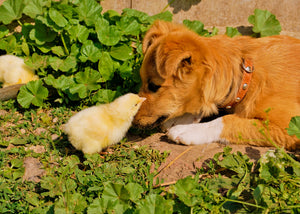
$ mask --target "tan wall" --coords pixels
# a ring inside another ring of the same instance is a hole
[[[288,34],[300,38],[300,0],[176,0],[166,9],[174,14],[173,21],[181,23],[184,19],[199,20],[203,22],[206,27],[216,26],[220,29],[220,33],[224,32],[224,27],[229,26],[235,27],[240,26],[249,26],[248,20],[248,16],[253,14],[255,8],[266,10],[266,9],[275,15],[280,22],[283,30],[282,34]],[[100,3],[103,6],[104,10],[113,9],[121,12],[123,8],[131,8],[143,11],[151,15],[161,12],[168,3],[173,1],[171,0],[151,0],[153,1],[145,0],[104,0]]]

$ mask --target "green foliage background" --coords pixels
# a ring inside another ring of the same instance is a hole
[[[172,14],[167,11],[156,15],[150,16],[143,12],[127,8],[120,14],[112,10],[103,13],[101,5],[93,0],[65,0],[61,1],[41,0],[6,0],[0,8],[0,54],[13,54],[25,58],[25,63],[35,69],[40,79],[37,83],[31,82],[22,87],[17,100],[24,108],[28,108],[32,105],[41,106],[46,102],[65,104],[79,101],[89,105],[110,102],[120,95],[130,92],[137,93],[140,85],[139,69],[143,58],[141,44],[143,35],[156,19],[160,19],[168,21],[172,21]],[[256,10],[254,15],[248,18],[254,26],[256,36],[279,34],[281,27],[275,16],[267,11]],[[218,29],[214,28],[212,33],[205,29],[203,23],[196,21],[184,20],[183,24],[203,36],[212,36],[218,34]],[[227,28],[226,34],[232,37],[241,34],[234,28]],[[13,31],[12,26],[21,25],[21,32]]]
[[[23,108],[20,113],[20,108],[13,100],[0,103],[0,168],[0,213],[7,213],[185,213],[300,213],[300,207],[300,180],[299,161],[279,148],[264,155],[257,164],[253,164],[245,154],[231,152],[230,148],[225,148],[224,152],[216,154],[213,160],[208,163],[206,168],[200,168],[195,176],[179,180],[168,188],[160,184],[164,181],[153,179],[158,174],[157,170],[168,154],[141,147],[133,147],[131,143],[122,143],[112,147],[114,153],[102,156],[99,154],[85,155],[73,149],[62,131],[61,127],[73,113],[65,106],[90,105],[109,102],[119,95],[129,92],[137,92],[140,84],[139,69],[143,58],[141,48],[142,37],[154,20],[159,19],[172,21],[172,13],[165,12],[152,16],[136,10],[126,9],[120,14],[111,10],[103,13],[101,5],[93,0],[63,0],[58,2],[49,0],[6,0],[0,7],[0,55],[11,54],[24,57],[26,64],[34,68],[41,80],[30,82],[21,88],[17,101]],[[254,15],[249,17],[249,22],[253,24],[254,37],[279,34],[281,27],[274,15],[262,10],[255,10]],[[38,159],[46,174],[37,182],[23,180],[25,160],[29,157]],[[210,33],[200,21],[184,20],[183,24],[203,36],[213,36],[219,32],[215,27]],[[294,117],[291,121],[288,133],[299,137],[299,117]],[[231,37],[241,35],[235,28],[227,27],[226,34]],[[41,146],[46,150],[41,153],[31,150],[31,146],[36,147]],[[21,25],[21,32],[12,31],[15,25]],[[49,108],[48,103],[64,105]],[[31,105],[44,107],[30,109]],[[38,130],[45,130],[37,135]]]

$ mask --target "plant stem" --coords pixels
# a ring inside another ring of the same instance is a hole
[[[165,10],[176,0],[171,0],[173,1],[169,1],[171,2],[169,3],[164,7],[160,13],[165,12]]]
[[[63,36],[62,33],[60,34],[61,38],[65,51],[67,55],[69,55],[69,51],[68,50]]]

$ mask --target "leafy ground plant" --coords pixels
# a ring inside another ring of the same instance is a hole
[[[249,161],[248,157],[240,153],[231,153],[231,149],[227,148],[210,162],[193,177],[187,177],[166,188],[161,180],[156,179],[158,168],[168,155],[157,151],[128,142],[115,145],[102,154],[85,155],[73,149],[63,132],[63,125],[75,111],[87,105],[110,102],[117,96],[130,91],[136,92],[140,82],[138,72],[142,60],[141,41],[143,34],[155,19],[172,20],[172,15],[168,12],[150,16],[145,13],[130,9],[124,9],[122,15],[113,10],[102,13],[102,7],[94,0],[67,0],[61,1],[39,0],[6,0],[0,7],[0,54],[13,54],[24,57],[27,64],[37,70],[40,80],[29,83],[21,88],[17,101],[13,100],[0,103],[0,213],[191,213],[300,213],[299,189],[300,183],[299,160],[295,157],[279,148],[268,152],[255,164]],[[249,20],[254,26],[255,36],[265,36],[275,33],[268,28],[276,28],[278,33],[280,26],[275,17],[264,11],[257,10]],[[213,36],[219,32],[215,27],[210,33],[201,22],[185,20],[183,24],[203,36]],[[287,133],[299,137],[299,117],[294,117],[291,122]],[[234,37],[239,34],[235,28],[227,28],[227,35]],[[21,25],[21,31],[13,31],[13,25]],[[59,108],[54,103],[62,104]]]
[[[238,152],[233,154],[228,146],[223,152],[216,154],[212,160],[193,177],[187,177],[166,188],[163,184],[163,180],[154,179],[158,173],[157,169],[169,154],[167,152],[161,153],[154,150],[128,142],[115,145],[102,154],[84,155],[73,148],[67,140],[66,136],[62,133],[63,125],[72,114],[71,109],[63,107],[33,109],[22,111],[18,110],[18,104],[14,101],[6,101],[0,105],[0,125],[1,129],[0,142],[0,213],[7,213],[162,213],[299,213],[300,192],[300,163],[294,156],[279,149],[270,150],[256,163],[250,162],[248,157]],[[289,133],[293,135],[299,133],[299,117],[295,117],[290,124]]]

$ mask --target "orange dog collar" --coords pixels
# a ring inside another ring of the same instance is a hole
[[[235,99],[224,107],[227,109],[231,109],[233,107],[242,100],[245,96],[249,88],[251,82],[252,76],[254,69],[253,63],[251,59],[243,59],[242,68],[243,72],[243,76],[242,81]]]

